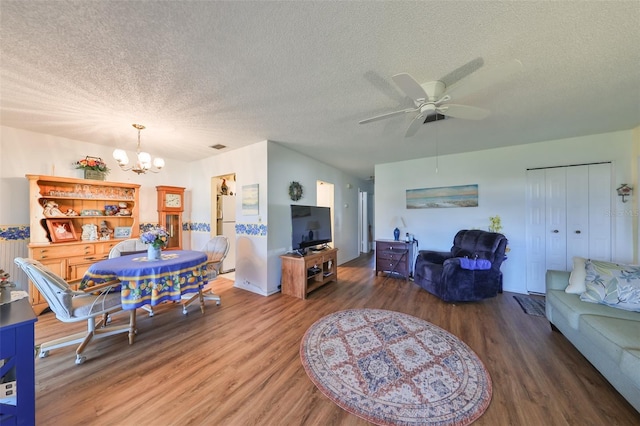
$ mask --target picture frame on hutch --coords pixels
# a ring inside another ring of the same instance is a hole
[[[47,227],[49,231],[52,243],[65,242],[73,242],[78,240],[77,235],[74,228],[73,223],[71,219],[51,219],[47,221]]]
[[[130,238],[132,233],[131,228],[132,227],[116,227],[114,230],[114,238]]]

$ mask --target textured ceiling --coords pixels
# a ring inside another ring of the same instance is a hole
[[[232,149],[269,139],[365,179],[373,173],[373,164],[468,151],[634,128],[640,124],[640,1],[506,1],[343,2],[85,1],[0,1],[1,125],[134,150],[136,137],[132,122],[147,125],[142,134],[143,147],[156,155],[187,161],[218,154],[208,146],[221,143]],[[403,137],[411,118],[409,114],[360,126],[357,121],[411,105],[390,78],[405,71],[421,82],[439,79],[450,85],[482,67],[498,66],[515,58],[523,62],[524,72],[456,102],[491,109],[492,115],[481,121],[452,119],[424,125],[413,138]]]

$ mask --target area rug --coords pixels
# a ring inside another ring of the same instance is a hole
[[[525,313],[530,315],[543,317],[547,315],[545,315],[545,303],[544,299],[535,298],[528,296],[513,295],[513,296],[520,305]]]
[[[468,425],[481,416],[490,404],[492,392],[491,378],[478,356],[463,342],[448,332],[423,320],[398,312],[373,309],[357,309],[337,312],[322,318],[312,325],[304,335],[300,349],[302,363],[309,377],[321,392],[343,409],[375,424],[382,425]]]

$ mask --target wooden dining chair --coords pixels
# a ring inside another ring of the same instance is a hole
[[[76,351],[76,364],[82,364],[86,359],[83,353],[87,345],[94,339],[102,338],[121,333],[129,333],[129,344],[133,343],[133,337],[135,333],[135,315],[133,309],[129,314],[129,324],[117,326],[110,325],[106,327],[110,315],[122,310],[120,293],[111,289],[120,284],[118,280],[108,282],[88,288],[84,291],[74,291],[67,282],[36,260],[27,258],[15,258],[14,262],[23,270],[47,302],[50,308],[55,314],[57,319],[65,323],[87,321],[87,331],[77,333],[50,341],[39,344],[39,356],[43,358],[48,356],[49,350],[80,343]]]
[[[221,301],[221,297],[215,294],[210,286],[211,282],[216,279],[220,272],[222,264],[228,253],[230,245],[227,237],[219,235],[212,238],[201,250],[206,253],[208,258],[207,263],[207,284],[196,293],[183,295],[182,297],[183,314],[188,314],[187,307],[196,300],[200,301],[201,312],[204,313],[205,300],[212,300],[216,301],[216,305],[220,305]]]

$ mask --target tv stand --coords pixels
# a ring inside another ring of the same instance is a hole
[[[281,288],[283,294],[305,299],[308,293],[332,281],[337,281],[337,248],[329,248],[316,253],[311,253],[301,257],[289,254],[280,256],[282,263],[282,269]]]

